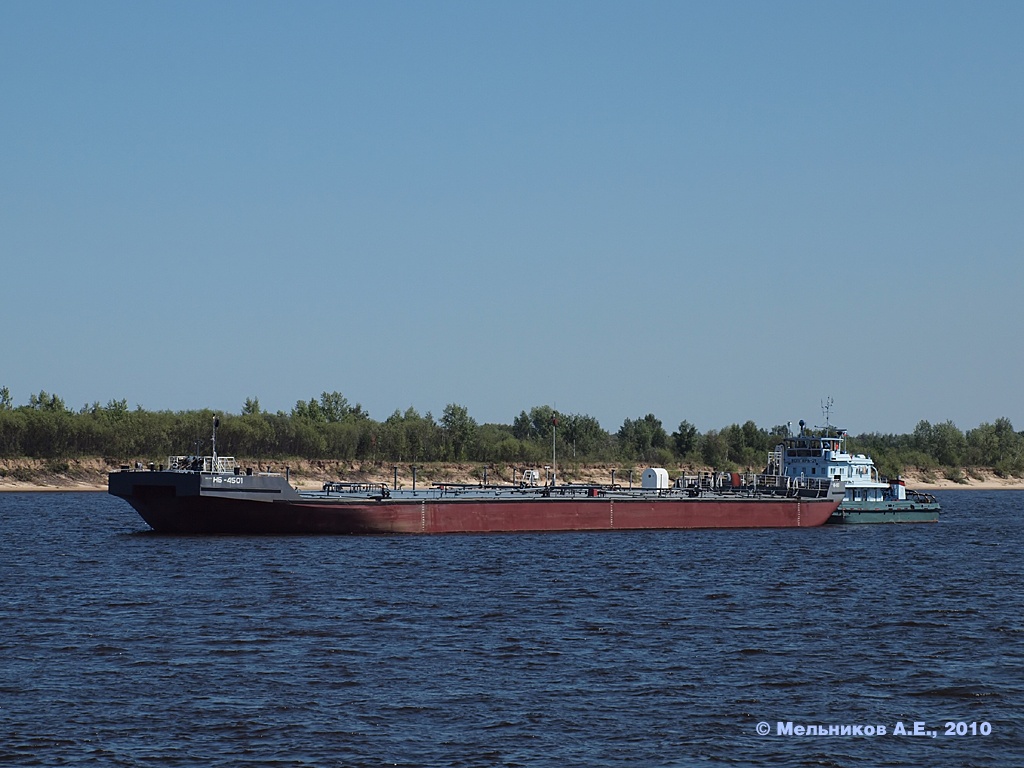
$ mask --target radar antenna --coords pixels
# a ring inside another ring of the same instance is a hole
[[[821,406],[825,422],[825,428],[827,431],[831,429],[830,420],[830,415],[833,404],[833,398],[828,396],[825,400],[821,401]]]

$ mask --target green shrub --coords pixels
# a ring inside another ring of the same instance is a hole
[[[946,467],[943,472],[943,476],[946,480],[960,484],[964,484],[968,481],[965,475],[959,468],[951,467]]]

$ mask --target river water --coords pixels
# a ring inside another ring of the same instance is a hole
[[[127,504],[104,494],[0,493],[0,763],[23,765],[184,766],[738,766],[1019,766],[1024,764],[1024,624],[1021,595],[1024,492],[942,492],[943,518],[937,525],[830,527],[808,530],[686,531],[355,537],[178,537],[153,534]]]

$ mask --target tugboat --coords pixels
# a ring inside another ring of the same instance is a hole
[[[792,478],[831,478],[845,483],[845,495],[838,508],[829,518],[828,524],[899,523],[935,522],[939,520],[941,506],[933,495],[908,489],[901,477],[891,480],[881,476],[871,457],[861,454],[851,455],[846,448],[847,431],[827,426],[823,429],[808,430],[801,419],[799,435],[787,437],[769,453],[766,472],[779,474]]]

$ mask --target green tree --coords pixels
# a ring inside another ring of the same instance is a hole
[[[44,405],[26,409],[27,423],[22,445],[27,456],[41,458],[64,458],[76,453],[75,415],[60,407]],[[47,403],[53,403],[48,398]]]
[[[113,420],[121,420],[129,411],[127,399],[123,399],[119,400],[109,400],[103,410],[107,417]]]
[[[446,406],[440,422],[445,444],[447,457],[460,462],[466,457],[467,449],[475,437],[477,429],[477,423],[470,417],[466,408],[453,403]]]
[[[1001,417],[992,424],[984,423],[977,428],[969,431],[966,436],[967,454],[972,464],[991,467],[1002,476],[1018,475],[1024,472],[1024,438],[1015,432],[1009,419]]]
[[[729,458],[729,446],[724,436],[715,430],[711,430],[700,437],[700,452],[705,464],[715,469],[723,469],[727,466]]]
[[[236,455],[254,458],[266,458],[278,453],[276,436],[274,430],[271,415],[261,412],[257,401],[254,408],[244,409],[242,415],[238,417],[224,416],[218,439]]]
[[[376,449],[376,443],[375,436],[371,434],[364,434],[359,423],[348,419],[341,421],[331,421],[317,427],[324,440],[323,458],[334,458],[348,460],[359,458],[371,458]]]
[[[679,457],[684,457],[696,448],[699,435],[697,428],[686,419],[680,423],[678,428],[671,436],[674,449]]]
[[[757,427],[753,420],[749,420],[741,426],[734,424],[723,429],[720,434],[728,446],[728,460],[733,463],[749,467],[763,467],[765,458],[772,439],[765,431]]]
[[[310,422],[327,422],[321,411],[320,405],[316,398],[310,398],[310,401],[298,400],[290,413],[293,419],[304,419]]]
[[[911,435],[914,447],[923,452],[931,453],[934,443],[934,431],[930,422],[926,420],[920,420]]]
[[[341,422],[352,413],[352,409],[349,405],[348,400],[341,393],[336,391],[328,393],[326,391],[321,393],[320,402],[320,414],[323,420],[329,423]]]
[[[403,414],[396,410],[379,429],[379,448],[383,457],[393,461],[429,461],[442,459],[443,445],[443,436],[438,426],[429,412],[423,417],[411,406]]]
[[[941,465],[952,467],[962,466],[967,447],[966,439],[964,435],[950,419],[943,423],[934,425],[931,431],[930,455]]]
[[[403,417],[400,411],[396,409],[381,426],[380,435],[380,450],[387,459],[394,461],[402,461],[408,459],[409,445]]]
[[[625,419],[617,434],[620,447],[625,457],[650,461],[661,457],[657,452],[668,447],[668,436],[661,423],[653,414],[648,414],[642,418],[634,420]]]
[[[512,427],[514,437],[521,440],[542,441],[550,442],[554,419],[560,417],[557,411],[548,405],[534,406],[528,414],[523,410],[514,421]]]
[[[9,411],[13,409],[13,404],[10,392],[8,386],[0,387],[0,411]]]
[[[56,412],[67,412],[64,401],[55,394],[50,394],[42,389],[38,395],[30,395],[29,407],[36,410]]]
[[[0,408],[0,456],[9,457],[18,457],[26,455],[24,444],[27,428],[27,418],[26,414],[18,410]]]
[[[976,428],[967,432],[966,437],[969,461],[973,465],[993,467],[1002,458],[1008,433],[1012,433],[1012,427],[1007,419],[998,419],[996,424],[983,423]]]
[[[501,460],[500,456],[502,443],[508,439],[518,443],[513,436],[509,425],[487,423],[479,425],[475,433],[474,441],[468,450],[468,458],[473,461],[492,462]]]
[[[600,425],[597,419],[591,416],[583,414],[570,414],[560,418],[557,429],[560,440],[564,447],[564,451],[571,452],[571,457],[584,456],[593,456],[600,453],[608,446],[609,435]]]

